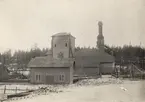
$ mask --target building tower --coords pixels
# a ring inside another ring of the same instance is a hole
[[[74,38],[71,34],[64,32],[60,32],[62,33],[58,33],[52,36],[52,40],[51,44],[52,42],[51,46],[53,58],[58,59],[69,58],[73,58],[74,57],[75,47],[75,36]]]
[[[97,44],[98,50],[103,52],[104,50],[104,42],[103,29],[103,24],[100,20],[98,23],[99,36],[98,34],[97,39]]]

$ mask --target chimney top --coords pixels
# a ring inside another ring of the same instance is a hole
[[[98,24],[100,26],[104,25],[103,24],[102,21],[99,21]]]

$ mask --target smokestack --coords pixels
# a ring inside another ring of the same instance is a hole
[[[97,37],[97,46],[100,51],[104,51],[104,42],[103,29],[103,25],[102,21],[99,21],[98,23],[98,27],[99,33]]]
[[[100,21],[98,22],[99,30],[99,35],[100,35],[104,34],[102,33],[103,29],[103,25],[102,21]]]

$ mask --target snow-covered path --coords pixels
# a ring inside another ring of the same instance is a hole
[[[145,102],[145,95],[144,91],[145,91],[143,83],[139,82],[141,81],[134,82],[126,81],[125,83],[121,84],[112,84],[108,85],[92,86],[86,86],[72,87],[66,88],[65,87],[64,92],[60,93],[51,93],[47,95],[40,95],[36,97],[31,98],[22,100],[14,101],[13,102],[48,102]]]

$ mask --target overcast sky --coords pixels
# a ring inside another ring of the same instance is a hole
[[[86,46],[96,47],[96,38],[98,33],[98,29],[97,22],[99,20],[103,21],[103,31],[105,39],[105,43],[111,45],[120,45],[127,44],[132,43],[130,44],[139,45],[141,41],[141,46],[145,46],[145,0],[0,0],[0,39],[1,37],[0,44],[0,51],[1,51],[7,48],[15,49],[19,49],[26,50],[31,48],[34,43],[37,43],[39,47],[43,48],[44,47],[50,47],[51,36],[56,33],[61,32],[69,32],[76,37],[76,46]]]

